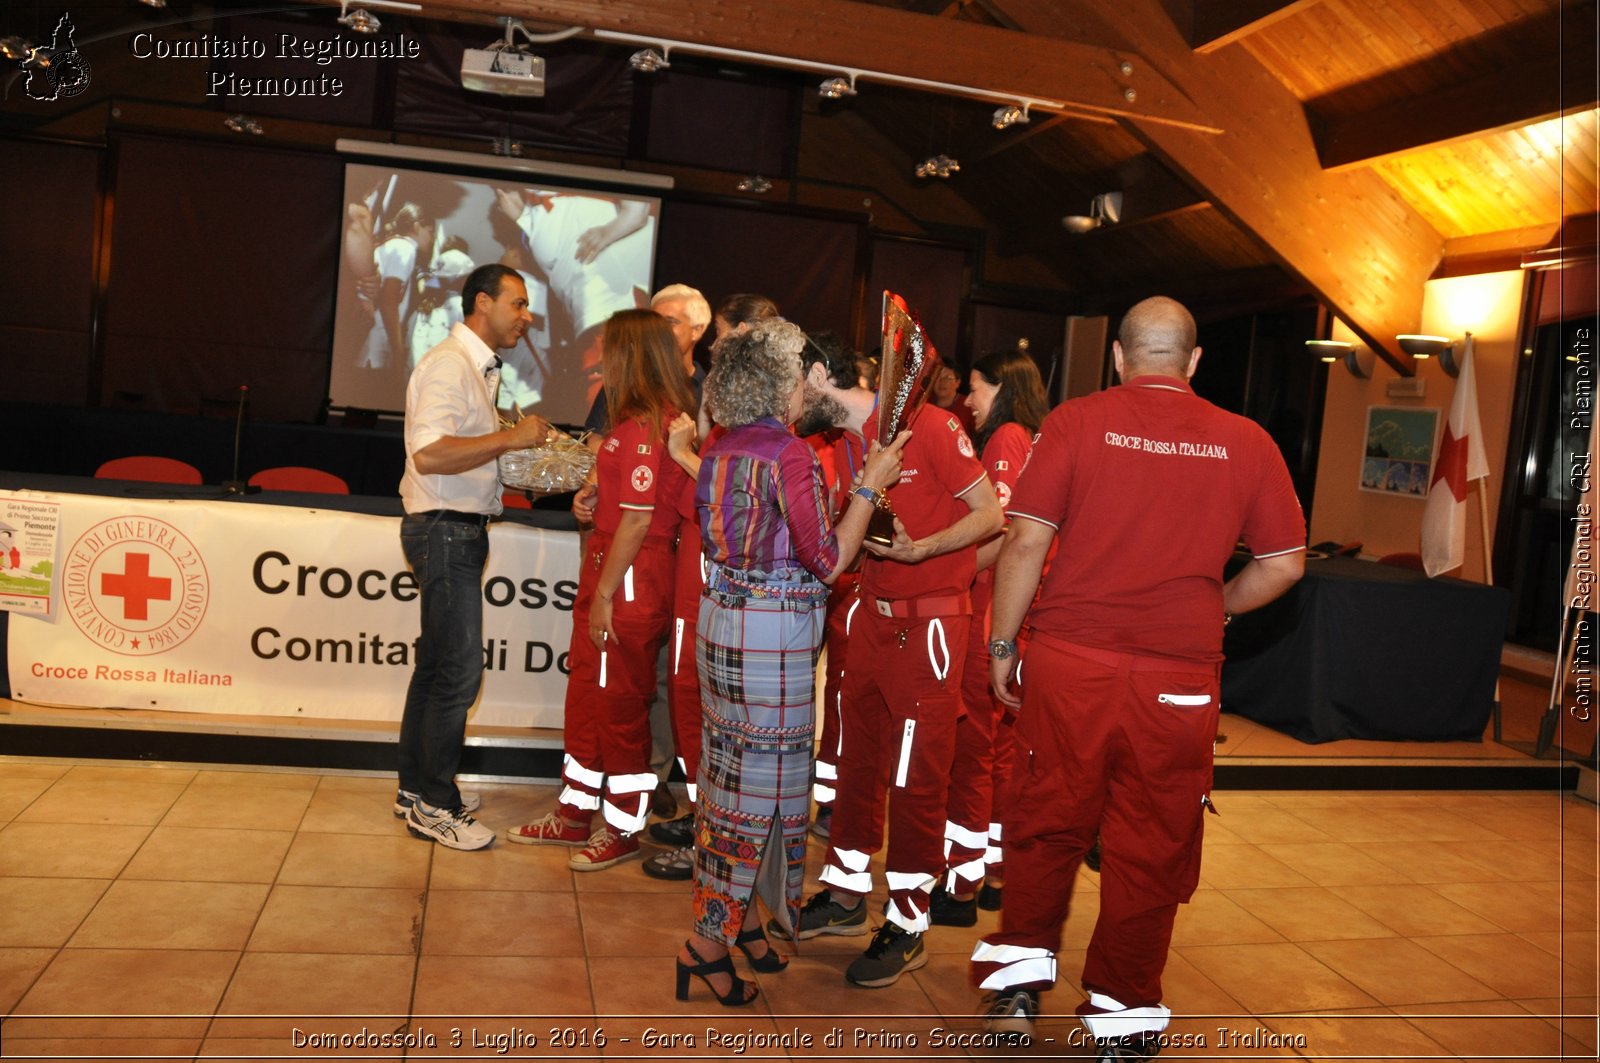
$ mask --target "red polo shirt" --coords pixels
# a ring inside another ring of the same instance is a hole
[[[1060,530],[1059,549],[1028,622],[1041,632],[1093,647],[1198,662],[1221,660],[1223,568],[1241,538],[1257,558],[1305,549],[1305,524],[1290,476],[1274,442],[1260,426],[1195,396],[1185,383],[1166,376],[1144,376],[1097,394],[1064,403],[1049,415],[1011,501],[1010,516],[1040,521]]]
[[[910,422],[913,434],[903,450],[900,481],[887,492],[895,512],[913,539],[925,537],[952,525],[972,510],[960,497],[987,478],[968,436],[954,417],[929,403],[924,405]],[[864,553],[861,584],[863,594],[889,599],[906,599],[934,595],[964,594],[971,588],[976,569],[976,546],[969,546],[913,564],[883,559]],[[877,433],[877,418],[872,416],[866,423],[865,442],[870,446]]]
[[[648,420],[639,416],[621,420],[602,444],[597,462],[598,497],[596,501],[594,522],[597,530],[615,534],[624,510],[651,511],[651,521],[647,534],[650,538],[672,538],[675,534],[684,494],[693,491],[689,477],[668,454],[662,436],[652,434]],[[674,416],[669,410],[662,415],[664,424]]]

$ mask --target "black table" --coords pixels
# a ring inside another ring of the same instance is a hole
[[[1510,597],[1508,590],[1449,578],[1429,579],[1419,571],[1346,558],[1308,559],[1304,578],[1285,597],[1258,611],[1238,617],[1227,629],[1222,686],[1223,710],[1266,724],[1310,744],[1350,738],[1385,740],[1480,740],[1492,709]]]

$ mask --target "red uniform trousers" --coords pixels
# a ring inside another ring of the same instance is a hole
[[[1008,871],[1000,931],[981,940],[973,956],[973,978],[981,988],[1046,987],[1055,981],[1055,961],[1079,863],[1099,833],[1103,848],[1099,917],[1089,945],[1082,981],[1098,1011],[1135,1011],[1128,1018],[1162,1029],[1161,980],[1177,905],[1188,900],[1198,882],[1204,806],[1209,799],[1220,690],[1219,667],[1084,648],[1035,631],[1028,650],[1023,707],[1016,725],[1019,746],[1015,798],[1003,811]]]
[[[610,534],[596,530],[588,538],[581,567],[568,660],[570,670],[564,709],[564,762],[560,812],[565,818],[582,822],[602,806],[606,823],[626,836],[641,831],[648,817],[648,802],[658,780],[649,767],[651,744],[648,713],[656,688],[656,659],[668,629],[671,612],[674,553],[671,541],[664,538],[646,538],[613,598],[613,627],[617,636],[600,652],[589,637],[588,622],[594,593],[611,541]]]
[[[961,705],[960,687],[970,615],[903,618],[880,616],[873,599],[864,595],[853,620],[843,691],[843,746],[827,863],[820,877],[823,884],[846,894],[865,895],[871,891],[870,858],[882,845],[886,791],[889,801],[886,870],[890,904],[886,918],[907,930],[921,933],[929,928],[929,892],[944,866],[941,827]]]
[[[820,716],[820,736],[815,762],[814,798],[820,809],[831,806],[836,797],[840,748],[842,740],[842,695],[848,651],[847,639],[854,616],[859,606],[859,573],[841,573],[833,585],[827,604],[825,681]]]
[[[699,525],[686,520],[681,526],[675,561],[672,628],[669,634],[668,649],[670,657],[669,712],[680,768],[685,775],[688,798],[692,804],[697,798],[696,781],[702,744],[702,715],[697,663],[696,636],[699,610],[705,584],[706,570]]]
[[[944,824],[947,874],[944,882],[948,892],[966,895],[974,891],[988,873],[1000,874],[1000,843],[1003,830],[994,811],[1002,768],[1010,769],[1011,727],[1003,707],[991,692],[988,645],[989,611],[993,586],[992,571],[975,582],[972,593],[973,619],[970,626],[962,685],[962,697],[965,713],[957,724],[955,750]]]

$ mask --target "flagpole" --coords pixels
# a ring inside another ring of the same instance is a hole
[[[1493,586],[1492,547],[1490,538],[1487,502],[1487,491],[1488,475],[1477,480],[1484,570],[1484,581],[1487,586]],[[1499,742],[1502,737],[1502,696],[1499,670],[1497,666],[1492,714],[1493,740]],[[1471,333],[1467,332],[1464,339],[1464,361],[1474,353],[1474,340]]]
[[[1484,581],[1487,586],[1493,586],[1493,574],[1491,542],[1489,536],[1489,526],[1486,491],[1488,477],[1477,480],[1483,551]],[[1501,688],[1499,673],[1497,668],[1492,714],[1493,728],[1493,741],[1500,742],[1502,737]]]

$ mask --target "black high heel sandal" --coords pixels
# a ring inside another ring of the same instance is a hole
[[[783,970],[788,964],[788,959],[777,952],[765,936],[761,928],[757,926],[741,933],[737,936],[735,944],[743,953],[752,968],[759,973],[773,973]],[[759,957],[754,954],[748,946],[757,941],[767,944],[767,951]]]
[[[755,988],[735,974],[730,954],[726,954],[714,961],[707,962],[695,951],[691,943],[686,942],[685,949],[696,962],[695,966],[688,966],[680,959],[676,959],[676,1000],[688,1001],[689,980],[691,975],[700,978],[724,1007],[738,1007],[750,1004],[757,998],[759,992],[747,994],[747,988]],[[718,994],[708,979],[715,974],[727,974],[732,981],[727,995]]]

